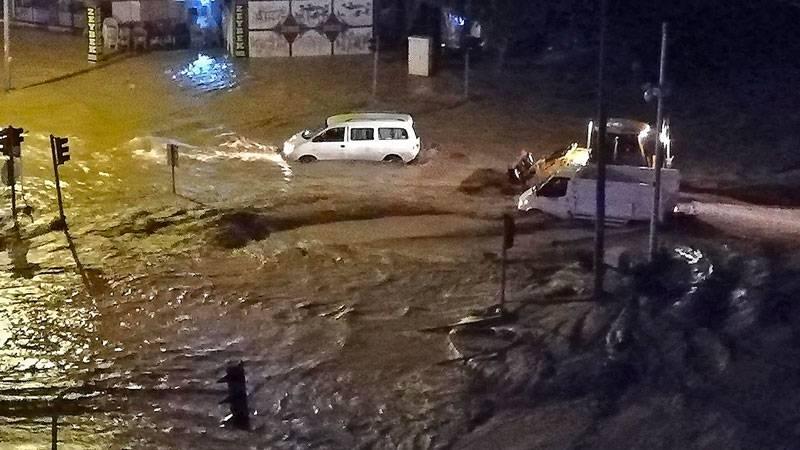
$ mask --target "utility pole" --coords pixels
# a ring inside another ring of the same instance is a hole
[[[464,51],[465,52],[464,57],[464,98],[467,99],[469,98],[469,83],[470,61],[470,50],[469,46],[465,46]]]
[[[4,56],[3,60],[5,85],[5,91],[7,92],[11,90],[11,67],[10,44],[10,16],[11,0],[4,0],[3,8],[4,32]]]
[[[598,128],[596,149],[597,155],[596,216],[595,227],[595,244],[593,265],[594,269],[594,297],[599,300],[603,297],[605,267],[604,262],[604,249],[605,245],[604,238],[606,190],[606,161],[605,142],[606,138],[607,118],[605,99],[605,83],[604,79],[606,52],[607,6],[608,0],[600,0],[600,35],[598,65]]]
[[[665,92],[665,76],[667,41],[667,22],[662,23],[662,35],[660,59],[659,80],[659,84],[655,92],[658,100],[657,107],[656,127],[654,188],[653,203],[650,226],[649,241],[649,254],[651,263],[655,258],[658,248],[657,231],[660,220],[661,188],[661,170],[663,163],[663,150],[660,137],[663,125],[663,107]]]
[[[380,45],[380,41],[378,31],[378,24],[380,17],[378,6],[378,1],[374,0],[373,5],[373,30],[374,48],[373,57],[372,90],[372,96],[373,100],[377,100],[378,80],[378,72]]]
[[[464,51],[464,90],[463,94],[466,101],[469,97],[469,90],[470,58],[470,54],[472,42],[471,25],[472,27],[471,10],[471,0],[467,0],[465,7],[465,26],[469,28],[466,29],[466,36],[462,35],[461,40]]]
[[[379,61],[380,43],[379,38],[376,33],[374,40],[373,64],[372,83],[372,94],[373,100],[377,100],[378,80],[378,69]]]

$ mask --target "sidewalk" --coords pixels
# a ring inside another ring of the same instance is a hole
[[[19,89],[94,68],[87,60],[87,44],[83,36],[23,27],[11,27],[11,37],[10,54],[12,59],[11,66],[11,84],[13,89]]]

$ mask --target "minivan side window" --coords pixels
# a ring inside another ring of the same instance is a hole
[[[313,139],[313,142],[344,142],[345,132],[345,127],[338,127],[336,128],[332,128],[325,131]]]
[[[352,128],[350,131],[350,141],[361,141],[374,140],[374,128]]]
[[[562,197],[566,195],[569,179],[562,177],[553,177],[538,189],[538,194],[543,197],[554,198]]]
[[[379,128],[379,139],[384,140],[399,140],[408,139],[408,133],[406,129],[400,128]]]

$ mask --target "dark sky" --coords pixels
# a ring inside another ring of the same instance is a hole
[[[797,67],[800,56],[800,8],[780,0],[747,0],[743,1],[699,0],[677,0],[671,1],[643,0],[610,0],[611,9],[610,26],[615,43],[628,42],[634,50],[642,53],[648,60],[657,59],[659,35],[659,23],[665,20],[669,22],[671,29],[671,59],[678,63],[686,70],[732,70],[738,67],[749,67],[766,64],[774,66]]]

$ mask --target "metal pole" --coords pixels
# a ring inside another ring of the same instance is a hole
[[[4,9],[3,13],[4,27],[4,60],[3,60],[5,80],[5,91],[11,91],[11,70],[10,41],[10,0],[4,0]]]
[[[464,97],[466,100],[469,96],[469,82],[470,60],[470,52],[469,47],[465,48],[464,65]]]
[[[377,99],[378,81],[378,71],[379,59],[380,45],[379,38],[376,34],[375,39],[375,49],[373,57],[372,91],[372,95],[373,99]]]
[[[373,34],[375,45],[375,49],[373,57],[372,90],[373,101],[377,99],[378,81],[378,70],[380,46],[378,30],[378,24],[380,17],[378,7],[378,1],[374,0],[373,5]]]
[[[51,152],[53,163],[54,173],[57,192],[57,196],[60,218],[61,221],[66,229],[66,220],[63,207],[63,203],[60,182],[57,159],[56,154],[54,136],[50,134]]]
[[[597,156],[596,216],[595,227],[594,270],[595,274],[594,285],[594,297],[599,300],[603,295],[604,281],[604,250],[605,244],[604,239],[606,188],[605,184],[606,178],[606,156],[605,147],[607,120],[606,113],[604,77],[606,50],[607,6],[607,0],[600,0],[600,35],[598,65],[598,134],[596,150]]]
[[[663,151],[660,136],[661,130],[663,126],[663,103],[665,84],[665,76],[667,41],[667,22],[662,23],[662,35],[660,61],[658,95],[656,126],[655,159],[655,167],[654,186],[653,203],[650,226],[649,241],[649,249],[650,261],[654,260],[658,247],[657,234],[657,230],[660,219],[661,187],[661,168],[663,164]]]
[[[506,288],[506,275],[507,255],[507,251],[505,243],[505,239],[502,250],[501,280],[500,305],[500,310],[504,309]]]
[[[58,431],[57,427],[57,423],[58,419],[56,415],[52,417],[51,428],[51,449],[53,450],[57,450]]]
[[[12,156],[10,156],[8,161],[9,167],[8,172],[9,180],[11,184],[11,202],[12,216],[16,224],[17,217],[16,198],[16,192],[15,185],[16,185],[14,165],[13,148],[12,151]]]
[[[465,6],[464,14],[466,19],[465,23],[470,27],[465,30],[466,38],[462,31],[461,41],[465,52],[464,57],[464,98],[469,99],[469,88],[470,56],[470,47],[472,38],[471,31],[472,24],[471,11],[471,0],[467,0]]]

